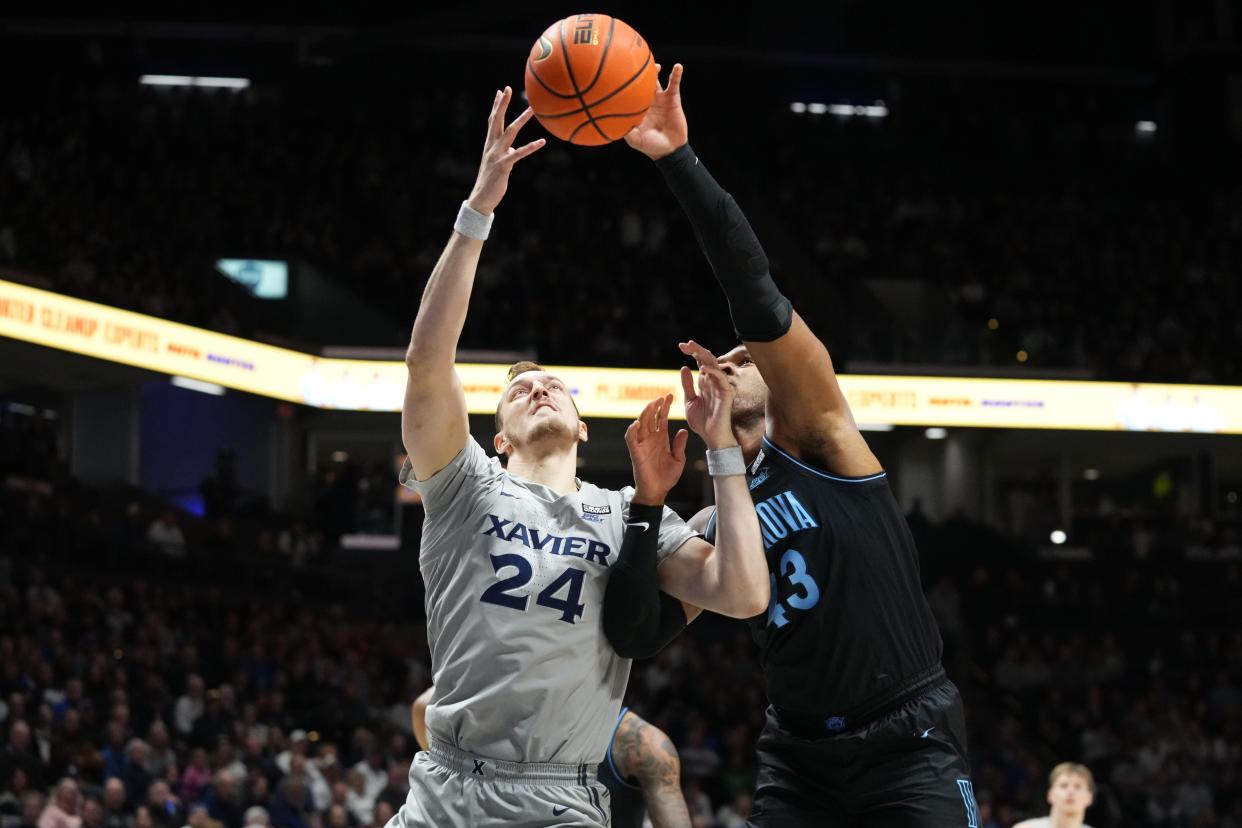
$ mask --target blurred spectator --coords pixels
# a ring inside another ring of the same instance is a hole
[[[177,520],[176,513],[170,509],[164,509],[151,523],[147,532],[147,539],[158,552],[170,560],[183,560],[186,555],[186,540]]]
[[[211,780],[211,773],[208,766],[207,753],[201,748],[195,748],[192,752],[190,758],[181,777],[179,790],[184,801],[191,802],[198,801]]]
[[[168,784],[162,780],[156,780],[150,784],[145,805],[146,815],[156,828],[180,828],[184,823],[184,815],[180,798],[172,793]],[[138,820],[136,815],[135,828],[138,828]]]
[[[177,764],[176,753],[172,747],[171,738],[167,726],[163,720],[157,719],[151,723],[148,733],[148,741],[146,747],[146,759],[144,766],[148,774],[154,779],[175,779],[177,775]]]
[[[211,818],[222,824],[223,828],[243,828],[244,814],[238,795],[237,780],[229,770],[217,770],[212,779],[212,785],[206,793],[204,801]]]
[[[388,764],[387,785],[382,789],[377,798],[377,803],[387,803],[394,811],[399,810],[406,800],[409,789],[408,781],[409,763],[403,764],[394,761]]]
[[[36,791],[30,791],[23,795],[19,828],[41,828],[41,817],[45,809],[45,800],[44,795]]]
[[[290,775],[281,780],[268,806],[268,810],[273,828],[310,828],[310,814],[312,810],[312,803],[304,781],[299,777]]]
[[[186,692],[177,699],[174,717],[174,722],[177,732],[182,736],[188,737],[192,732],[194,725],[198,718],[202,716],[205,708],[205,685],[202,677],[196,674],[191,674],[186,679]]]
[[[217,821],[211,818],[205,806],[199,802],[190,806],[186,826],[183,828],[222,828],[221,824]]]
[[[103,821],[105,828],[128,828],[130,821],[129,811],[126,806],[126,788],[120,779],[113,777],[105,781],[103,789]]]
[[[0,779],[7,778],[14,768],[19,768],[24,771],[27,779],[32,788],[42,787],[45,783],[45,764],[34,747],[31,728],[26,721],[12,715],[6,744],[0,752]]]
[[[19,767],[11,770],[2,790],[0,790],[0,828],[15,828],[20,824],[22,815],[23,799],[30,792],[28,777],[25,771]]]
[[[129,801],[134,802],[141,801],[142,792],[149,792],[154,780],[152,776],[145,766],[145,762],[147,755],[147,744],[140,739],[134,737],[126,744],[126,756],[120,775],[129,795]]]
[[[92,797],[87,797],[82,801],[81,828],[105,828],[105,819],[103,806],[99,799]]]
[[[97,783],[102,780],[104,762],[101,752],[96,748],[81,724],[81,716],[77,708],[70,708],[64,711],[59,727],[54,734],[49,763],[49,769],[52,775],[57,777],[72,776],[87,779]]]
[[[65,777],[56,786],[52,799],[46,806],[38,819],[38,828],[80,828],[82,820],[78,813],[80,797],[78,786],[74,780]]]

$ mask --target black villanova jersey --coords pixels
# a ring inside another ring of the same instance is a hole
[[[921,587],[917,549],[884,473],[851,479],[823,472],[787,454],[765,437],[759,454],[751,465],[749,485],[759,518],[771,581],[771,599],[767,613],[750,621],[759,648],[769,701],[783,714],[802,717],[832,731],[848,730],[943,677],[939,632]],[[714,538],[715,514],[708,528],[708,539]]]

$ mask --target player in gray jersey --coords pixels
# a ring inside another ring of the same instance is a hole
[[[767,607],[769,586],[760,535],[730,421],[733,390],[720,372],[702,371],[697,396],[687,368],[682,379],[688,390],[687,421],[715,453],[739,457],[714,479],[721,524],[713,547],[662,504],[684,468],[687,431],[669,440],[667,422],[672,395],[650,402],[625,435],[635,474],[635,489],[608,491],[576,479],[577,447],[589,434],[563,381],[533,364],[516,365],[498,406],[494,451],[509,458],[505,468],[471,439],[464,393],[453,364],[482,247],[514,164],[542,147],[542,139],[514,148],[515,137],[533,113],[528,109],[506,128],[504,118],[512,92],[496,93],[477,180],[425,289],[407,352],[408,379],[402,414],[402,437],[409,456],[400,481],[420,494],[426,512],[419,559],[425,584],[428,633],[436,692],[426,714],[430,745],[411,766],[409,796],[389,828],[503,825],[608,825],[607,793],[594,779],[619,711],[631,664],[609,645],[601,624],[603,596],[612,569],[639,547],[658,557],[661,588],[679,602],[738,618],[750,617]]]
[[[615,725],[606,754],[607,760],[599,764],[597,779],[611,792],[611,828],[641,828],[645,823],[654,828],[689,828],[691,821],[680,783],[680,761],[678,753],[667,734],[624,707]],[[420,748],[428,749],[425,719],[426,708],[434,693],[434,686],[421,693],[411,706],[411,721],[413,733]]]

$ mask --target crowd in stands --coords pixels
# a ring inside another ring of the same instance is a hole
[[[952,112],[918,121],[895,103],[883,121],[791,114],[779,99],[738,125],[720,88],[687,87],[694,143],[758,225],[780,282],[844,364],[925,364],[1075,371],[1088,376],[1229,382],[1241,379],[1238,263],[1242,211],[1225,175],[1190,186],[1172,152],[1129,135],[1106,146],[1049,135],[1039,113],[1015,108],[1026,120],[1007,131],[986,132]],[[259,83],[245,92],[139,87],[132,76],[102,71],[89,80],[70,75],[8,91],[0,134],[0,266],[43,278],[55,289],[228,332],[280,335],[254,326],[241,290],[212,271],[220,257],[274,258],[310,263],[406,327],[475,172],[490,86],[473,84],[358,90],[357,80]],[[677,361],[674,343],[691,335],[723,348],[733,339],[726,309],[681,212],[646,159],[622,146],[588,150],[554,141],[516,172],[483,261],[462,345],[474,349],[530,350],[550,363],[664,365]]]
[[[204,483],[201,521],[135,490],[85,488],[56,468],[58,424],[43,411],[0,408],[0,828],[381,828],[405,799],[410,758],[409,703],[431,682],[412,520],[400,555],[345,558],[333,539],[366,519],[350,512],[355,482],[326,472],[312,516],[239,515],[226,468]],[[814,119],[779,107],[736,125],[728,97],[686,88],[695,147],[753,218],[786,291],[844,365],[925,364],[997,368],[1066,369],[1097,377],[1240,382],[1242,210],[1227,176],[1190,185],[1176,174],[1178,160],[1156,142],[1100,145],[1060,135],[1054,148],[960,136],[951,123],[924,133],[893,102],[889,121]],[[259,82],[248,92],[152,89],[109,71],[11,83],[0,95],[0,270],[73,294],[230,333],[280,337],[248,314],[246,296],[211,270],[217,257],[282,258],[314,265],[406,327],[475,171],[489,87],[439,86],[377,94],[301,82]],[[1068,529],[1096,554],[1088,561],[1045,559],[1020,536],[956,519],[938,525],[912,514],[929,598],[945,639],[945,663],[966,697],[979,828],[1002,828],[1043,812],[1047,770],[1064,759],[1085,762],[1101,786],[1087,820],[1096,827],[1242,828],[1242,581],[1237,524],[1169,516],[1154,521],[1101,510]],[[683,217],[649,162],[621,146],[588,152],[553,142],[515,175],[481,266],[463,348],[535,351],[547,363],[669,365],[687,335],[722,348],[732,343],[726,307]],[[626,703],[674,738],[695,828],[735,828],[748,813],[765,700],[753,646],[744,626],[707,616],[632,674]],[[1010,131],[1024,135],[1037,112]]]
[[[431,682],[421,593],[411,549],[376,563],[328,548],[300,557],[270,534],[244,532],[223,548],[208,523],[139,501],[137,493],[91,490],[61,476],[33,477],[27,472],[0,471],[0,828],[380,828],[405,799],[407,769],[415,748],[409,729],[410,702]],[[966,695],[972,769],[982,828],[1002,828],[1043,812],[1047,771],[1060,760],[1085,761],[1101,785],[1088,820],[1095,827],[1242,828],[1242,566],[1236,556],[1188,561],[1183,523],[1173,518],[1126,533],[1130,519],[1114,518],[1113,544],[1090,561],[1045,560],[1019,539],[959,518],[935,524],[915,513],[910,520],[922,554],[927,593],[945,640],[945,664]],[[680,751],[685,794],[698,828],[735,827],[748,811],[765,700],[753,646],[744,625],[707,616],[653,659],[634,665],[626,704],[669,733]],[[1238,528],[1224,522],[1216,531],[1198,530],[1198,542],[1227,550]],[[1144,536],[1142,547],[1116,538]]]

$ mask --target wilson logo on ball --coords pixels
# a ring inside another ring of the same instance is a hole
[[[576,45],[582,45],[587,44],[594,45],[598,45],[598,35],[594,27],[594,20],[593,15],[578,15],[576,19],[575,27],[573,35],[573,43]]]
[[[648,43],[625,22],[603,14],[572,15],[549,26],[532,46],[525,70],[525,88],[529,103],[541,125],[556,137],[581,145],[602,145],[621,138],[642,120],[653,100],[657,86],[655,60]]]

